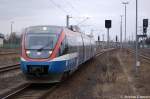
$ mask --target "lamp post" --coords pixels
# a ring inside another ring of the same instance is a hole
[[[120,17],[121,17],[120,30],[120,47],[122,50],[122,16],[123,18],[122,14]]]
[[[10,31],[12,35],[13,31],[13,27],[14,21],[11,21],[11,31]]]
[[[69,28],[69,19],[72,18],[71,16],[67,15],[66,18],[66,27]]]
[[[127,13],[126,9],[126,5],[130,3],[128,2],[123,2],[121,3],[125,5],[125,43],[126,41],[126,11]]]
[[[138,32],[137,34],[138,30],[138,0],[136,0],[136,49],[135,62],[136,74],[138,73],[138,67],[140,66],[140,62],[138,60]]]
[[[13,27],[14,21],[11,21],[10,24],[11,24],[11,28],[10,33],[11,31],[10,36],[11,36],[13,32]],[[12,37],[10,38],[9,36],[10,43],[10,47],[12,47]]]

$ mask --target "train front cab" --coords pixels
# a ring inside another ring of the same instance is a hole
[[[54,77],[51,75],[58,76],[63,72],[63,71],[65,67],[66,63],[64,60],[61,60],[57,59],[53,60],[56,56],[57,58],[59,48],[63,39],[64,39],[65,34],[62,32],[62,28],[58,27],[48,26],[33,26],[35,27],[30,27],[26,29],[26,31],[23,35],[22,41],[22,45],[21,62],[21,68],[23,72],[27,79],[27,80],[31,81],[37,79],[40,81],[44,81],[44,79],[48,79],[51,81],[56,81],[54,80],[50,80]],[[61,68],[60,66],[61,64]]]

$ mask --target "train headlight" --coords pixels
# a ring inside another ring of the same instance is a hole
[[[21,57],[21,61],[27,61],[22,57]]]
[[[52,54],[52,51],[49,51],[49,54]]]
[[[37,52],[37,55],[41,55],[42,53],[41,52]]]
[[[31,52],[30,51],[26,51],[26,54],[30,54]]]

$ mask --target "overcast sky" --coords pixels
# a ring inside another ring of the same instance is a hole
[[[17,32],[21,32],[22,29],[28,26],[35,25],[58,25],[63,26],[67,23],[66,22],[65,18],[67,14],[71,15],[73,17],[70,21],[70,24],[77,24],[81,22],[86,19],[85,18],[86,16],[90,17],[90,18],[81,24],[82,28],[83,31],[88,32],[92,29],[96,30],[94,32],[95,36],[105,34],[105,38],[106,36],[106,31],[104,27],[105,18],[106,19],[112,19],[112,27],[110,31],[111,38],[114,39],[116,34],[117,35],[119,36],[120,32],[120,15],[124,15],[124,5],[120,3],[125,0],[0,0],[0,32],[6,34],[10,33],[10,24],[12,20],[14,22],[13,27],[13,31]],[[128,38],[130,34],[131,37],[131,34],[135,33],[135,1],[137,0],[128,0],[129,4],[127,6],[127,34]],[[149,18],[150,16],[150,11],[148,11],[150,8],[149,3],[150,5],[150,0],[138,0],[139,2],[139,17],[138,22],[139,20],[139,26],[142,26],[142,19],[145,18]],[[124,24],[124,19],[123,21],[123,26]]]

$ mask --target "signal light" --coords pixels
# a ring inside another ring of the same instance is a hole
[[[147,33],[147,27],[143,27],[143,33]]]
[[[146,27],[147,29],[148,25],[148,19],[143,19],[143,27]]]
[[[105,28],[111,28],[111,20],[105,20]]]

